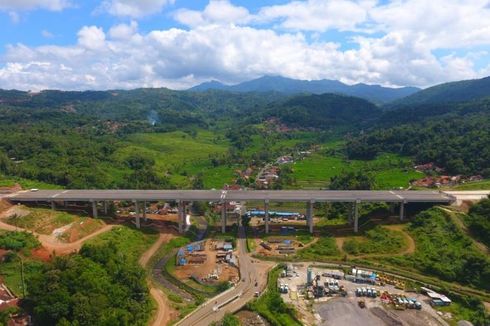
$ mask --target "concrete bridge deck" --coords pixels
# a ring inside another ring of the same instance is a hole
[[[281,202],[354,202],[358,201],[367,202],[423,202],[448,203],[454,200],[453,196],[437,191],[374,191],[320,190],[313,191],[303,190],[246,190],[242,191],[212,190],[40,190],[38,191],[26,191],[17,193],[10,196],[10,200],[20,202],[47,201],[76,201],[81,202],[121,200],[146,201],[168,200],[185,201],[238,201],[265,200]]]
[[[318,202],[339,202],[352,203],[352,213],[348,220],[353,221],[355,233],[358,231],[359,204],[363,202],[379,202],[398,203],[400,207],[400,220],[404,219],[404,205],[408,203],[435,203],[448,204],[455,201],[455,197],[439,191],[373,191],[321,190],[310,191],[306,190],[265,190],[261,191],[249,190],[240,191],[214,190],[35,190],[18,192],[9,196],[9,200],[13,202],[50,202],[54,210],[57,202],[88,202],[92,204],[93,216],[97,218],[98,206],[99,201],[103,203],[105,212],[107,212],[107,202],[122,200],[135,202],[136,226],[140,227],[140,204],[143,203],[142,216],[146,219],[146,202],[168,200],[177,201],[179,206],[179,231],[184,232],[186,222],[185,205],[190,202],[197,201],[210,201],[224,203],[235,201],[264,201],[265,210],[265,232],[269,232],[269,219],[268,208],[270,202],[306,202],[307,221],[310,232],[313,232],[313,203]],[[221,217],[222,223],[222,232],[226,232],[226,205],[222,205]]]

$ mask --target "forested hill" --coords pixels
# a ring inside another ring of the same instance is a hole
[[[275,138],[293,137],[277,132],[274,127],[263,130],[259,127],[265,121],[276,117],[300,132],[314,127],[318,136],[324,131],[342,128],[352,129],[380,114],[380,110],[373,104],[361,99],[336,95],[289,96],[279,93],[232,93],[220,91],[210,91],[201,93],[160,89],[137,89],[132,91],[78,92],[46,91],[39,93],[0,90],[0,175],[16,176],[72,188],[167,188],[177,186],[167,176],[172,176],[177,182],[192,183],[197,173],[188,174],[184,167],[186,160],[178,160],[174,165],[158,163],[154,156],[181,149],[179,142],[198,148],[195,144],[204,144],[201,161],[192,163],[232,171],[231,164],[248,162],[252,156],[254,161],[271,159],[281,154],[253,146],[252,136],[271,142]],[[155,134],[155,144],[134,143],[134,138],[143,135]],[[173,145],[164,141],[160,144],[158,139],[174,132]],[[247,146],[251,147],[246,157],[241,153]],[[199,133],[207,134],[208,139],[199,139]]]
[[[447,173],[468,175],[473,174],[481,174],[486,177],[490,177],[490,99],[454,104],[420,105],[401,109],[391,112],[385,112],[372,126],[370,130],[350,139],[346,147],[349,158],[371,159],[383,152],[391,152],[414,157],[417,163],[433,162],[445,169]]]
[[[469,101],[481,99],[486,97],[490,97],[490,77],[479,79],[469,80],[446,83],[431,87],[418,92],[414,94],[398,100],[390,104],[389,107],[395,108],[403,106],[435,104],[440,103],[449,103]]]
[[[275,104],[273,108],[265,112],[265,116],[272,116],[277,118],[285,124],[289,126],[304,128],[332,129],[344,126],[348,126],[353,127],[367,124],[373,121],[380,116],[382,111],[370,102],[359,98],[332,94],[325,94],[321,95],[316,95],[298,96],[279,104]]]
[[[352,85],[348,85],[336,80],[312,80],[312,81],[292,79],[278,76],[266,76],[234,85],[225,85],[216,81],[207,82],[196,86],[189,90],[200,92],[210,90],[226,90],[232,92],[265,92],[272,91],[287,94],[307,93],[316,94],[333,93],[363,98],[377,104],[388,103],[415,93],[421,89],[413,87],[390,88],[377,85],[358,84]]]

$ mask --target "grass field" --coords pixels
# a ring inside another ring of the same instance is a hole
[[[199,130],[195,137],[180,131],[166,133],[136,134],[130,136],[119,150],[114,155],[117,160],[122,161],[127,157],[133,153],[138,153],[151,158],[155,160],[157,173],[165,174],[168,170],[171,174],[170,177],[172,182],[180,186],[188,186],[188,181],[187,176],[195,175],[203,172],[205,188],[222,187],[225,182],[229,183],[233,175],[233,167],[220,167],[216,168],[212,166],[210,160],[213,158],[221,156],[227,153],[229,145],[224,137],[209,131]]]
[[[15,295],[19,297],[23,297],[22,281],[21,274],[21,267],[22,269],[21,261],[19,256],[16,256],[11,260],[0,263],[0,278],[2,278],[7,286],[13,291]],[[38,261],[28,258],[23,258],[23,267],[24,277],[26,281],[32,276],[40,273],[44,265],[42,262]],[[26,292],[28,292],[28,284],[26,284]]]
[[[8,176],[0,175],[0,187],[11,187],[15,185],[16,183],[20,184],[23,189],[31,189],[35,188],[40,189],[58,189],[63,188],[63,187],[42,182],[22,178],[13,176]]]
[[[361,237],[353,237],[345,240],[342,249],[346,252],[353,255],[370,254],[397,254],[407,247],[407,244],[401,231],[389,230],[380,226],[378,226],[368,231],[367,231],[365,236]]]
[[[369,171],[374,174],[378,188],[382,189],[407,188],[410,180],[421,178],[424,174],[407,167],[410,166],[410,160],[393,154],[384,154],[371,161],[347,160],[339,155],[332,156],[321,153],[316,153],[293,165],[293,176],[296,180],[298,187],[303,188],[325,188],[332,177],[339,174],[344,171]]]
[[[474,182],[470,182],[453,187],[446,190],[490,190],[490,180],[481,180],[483,181]]]
[[[24,216],[12,217],[7,220],[9,224],[42,234],[50,235],[56,229],[67,226],[66,230],[60,234],[59,239],[68,242],[70,241],[70,235],[72,232],[76,232],[73,241],[77,240],[96,231],[105,224],[102,220],[83,217],[66,212],[40,208],[30,208],[22,207],[22,210],[26,210],[30,212]]]
[[[158,233],[156,231],[143,229],[139,230],[126,226],[118,226],[107,232],[87,241],[86,243],[96,245],[111,242],[119,249],[117,250],[136,260],[155,242],[158,237]]]

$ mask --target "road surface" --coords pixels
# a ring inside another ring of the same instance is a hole
[[[369,202],[416,202],[449,203],[454,200],[450,195],[437,191],[364,191],[334,190],[266,190],[262,191],[254,190],[233,191],[219,190],[64,190],[55,190],[23,191],[9,196],[10,201],[22,202],[45,201],[76,201],[81,202],[123,200],[148,201],[168,200],[187,201],[232,201],[265,200],[280,202],[354,202],[358,201]]]
[[[256,291],[262,292],[265,288],[267,284],[267,275],[269,270],[273,265],[273,263],[267,262],[261,262],[251,258],[247,252],[246,245],[246,235],[243,227],[239,228],[239,236],[237,242],[240,272],[241,280],[237,286],[210,300],[199,307],[193,312],[185,318],[178,322],[176,325],[209,326],[212,322],[221,320],[227,312],[231,313],[235,312],[245,305],[248,301],[252,300]],[[229,300],[233,300],[216,311],[215,307]],[[257,286],[254,285],[257,281]]]

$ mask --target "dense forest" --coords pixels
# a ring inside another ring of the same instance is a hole
[[[417,163],[433,162],[451,174],[481,174],[486,177],[490,177],[490,99],[481,101],[459,104],[431,106],[427,107],[422,106],[406,108],[384,114],[375,125],[366,132],[350,138],[345,149],[349,158],[372,159],[382,152],[391,152],[414,157]]]
[[[33,311],[33,316],[37,325],[45,325],[146,325],[152,308],[148,290],[145,279],[145,272],[137,263],[126,256],[112,243],[100,245],[84,245],[79,254],[65,257],[59,257],[45,267],[43,273],[37,274],[29,280],[29,294],[27,300],[35,304]]]

